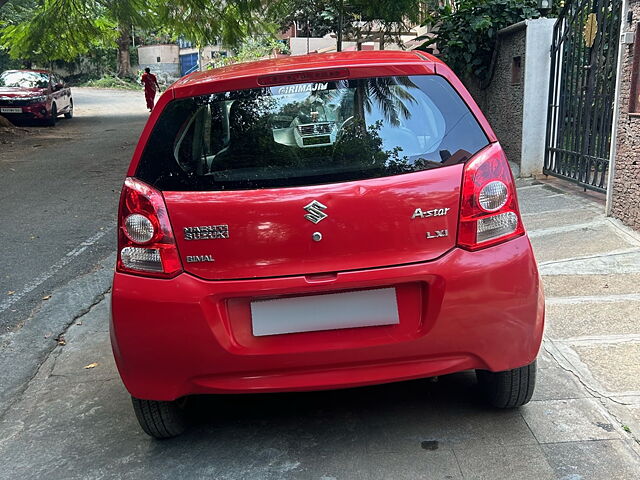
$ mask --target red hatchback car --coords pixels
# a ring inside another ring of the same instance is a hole
[[[63,80],[52,72],[41,70],[9,70],[0,73],[0,114],[12,120],[33,120],[44,121],[47,125],[54,126],[59,115],[63,115],[69,119],[73,117],[73,101],[70,88],[66,86]]]
[[[115,360],[143,430],[160,439],[183,431],[185,400],[189,395],[317,390],[369,385],[435,376],[473,369],[489,402],[499,408],[516,407],[530,401],[535,381],[535,362],[543,334],[544,298],[534,256],[520,216],[513,178],[503,151],[487,121],[463,85],[443,62],[423,53],[386,51],[311,55],[237,65],[191,75],[175,83],[162,96],[142,134],[124,183],[119,210],[117,266],[113,285],[111,335]]]

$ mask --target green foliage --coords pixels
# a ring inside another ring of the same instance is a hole
[[[292,0],[287,3],[287,14],[279,20],[279,27],[281,31],[285,31],[296,21],[302,28],[301,35],[313,37],[323,37],[329,33],[337,31],[338,27],[338,11],[337,2],[330,0]]]
[[[426,23],[432,25],[437,28],[433,38],[424,43],[421,48],[436,44],[441,54],[442,59],[458,74],[464,76],[474,76],[483,81],[488,75],[492,57],[496,44],[498,30],[526,19],[539,17],[536,0],[461,0],[454,8],[448,3],[435,9],[428,17]]]
[[[247,62],[269,57],[275,52],[285,54],[289,53],[289,48],[285,43],[270,36],[261,36],[259,37],[251,37],[242,42],[238,48],[236,55],[229,57],[217,57],[208,67],[209,69],[221,67],[233,63]]]
[[[421,13],[429,2],[424,0],[405,0],[383,1],[359,0],[288,0],[286,6],[288,14],[281,18],[279,27],[284,32],[295,20],[302,28],[302,34],[306,36],[308,30],[311,37],[320,37],[332,32],[337,32],[339,28],[339,16],[342,11],[342,30],[346,38],[355,39],[367,36],[372,29],[377,31],[381,28],[386,39],[400,40],[391,32],[408,29],[409,24],[419,23],[422,19]]]
[[[12,10],[12,21],[0,23],[0,48],[6,49],[12,58],[28,59],[43,64],[53,60],[70,61],[99,49],[113,49],[114,55],[118,40],[128,39],[126,30],[133,26],[142,31],[154,32],[158,37],[175,39],[179,34],[202,46],[220,39],[227,45],[237,45],[251,33],[275,31],[275,25],[266,19],[277,17],[282,1],[251,0],[179,0],[171,2],[134,0],[14,0],[31,6],[20,12]],[[5,15],[3,7],[0,11]]]
[[[12,58],[23,58],[45,63],[52,60],[71,60],[82,54],[86,54],[91,48],[111,43],[117,38],[117,21],[105,6],[94,0],[46,0],[31,11],[31,18],[5,26],[0,35],[0,45],[7,49]],[[123,7],[119,6],[115,9],[120,13]],[[120,5],[123,1],[113,2]]]
[[[0,9],[0,27],[7,25],[16,24],[30,19],[33,11],[37,6],[37,2],[34,0],[12,0],[1,8]]]
[[[225,45],[232,47],[240,45],[243,40],[253,35],[268,33],[274,33],[277,29],[276,24],[271,20],[284,14],[283,9],[284,1],[254,0],[229,0],[225,1],[201,0],[178,0],[159,5],[158,9],[160,21],[167,29],[190,40],[198,46],[213,44],[218,40]]]

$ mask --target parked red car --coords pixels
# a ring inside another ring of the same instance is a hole
[[[65,118],[73,118],[73,101],[70,88],[67,87],[62,79],[53,73],[45,70],[8,70],[0,74],[0,115],[4,116],[10,120],[41,120],[52,126],[55,125],[58,116],[64,114]]]
[[[142,428],[156,438],[170,437],[183,431],[185,398],[189,395],[317,390],[369,385],[428,377],[474,369],[489,403],[502,408],[521,406],[530,400],[535,382],[535,361],[543,335],[544,299],[534,256],[520,216],[513,178],[501,146],[472,97],[448,67],[434,57],[414,52],[378,51],[311,55],[231,66],[184,77],[164,93],[141,136],[122,189],[118,225],[118,255],[112,295],[111,339],[116,362]]]

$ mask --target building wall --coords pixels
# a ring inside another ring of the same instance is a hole
[[[160,44],[156,45],[147,45],[138,47],[139,63],[147,65],[157,63],[169,64],[174,63],[179,63],[179,48],[177,45],[169,44]],[[157,61],[158,57],[160,57],[160,62]]]
[[[309,52],[314,52],[318,50],[330,47],[334,47],[336,44],[336,39],[328,36],[326,37],[313,38],[299,37],[291,37],[289,40],[291,55],[302,55],[307,54],[307,39],[309,42]]]
[[[158,76],[160,83],[171,83],[176,79],[180,77],[179,48],[177,45],[147,45],[138,47],[139,69],[150,68],[151,72]],[[160,62],[157,61],[160,57]]]
[[[629,45],[622,45],[621,56],[620,86],[618,100],[618,121],[615,142],[615,154],[613,166],[613,176],[610,188],[609,214],[619,219],[627,225],[640,231],[640,115],[629,114],[629,103],[633,55],[634,49],[640,49],[640,45],[631,44]],[[640,19],[640,0],[628,0],[628,6],[633,12],[633,24],[623,22],[623,32],[635,32],[636,25]]]
[[[521,161],[523,111],[524,95],[525,57],[526,39],[526,26],[523,21],[521,26],[505,31],[500,36],[500,43],[495,65],[495,69],[491,80],[486,88],[482,88],[477,82],[471,81],[466,82],[470,92],[484,113],[504,149],[509,161],[519,165]],[[515,82],[512,82],[512,66],[514,57],[520,57],[520,74]]]

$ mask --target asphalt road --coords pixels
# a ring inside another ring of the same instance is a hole
[[[139,135],[148,117],[142,92],[77,88],[72,90],[76,109],[74,119],[61,118],[56,127],[26,126],[11,136],[0,136],[0,243],[3,249],[0,264],[0,336],[29,321],[31,315],[40,308],[48,295],[71,280],[94,269],[101,261],[115,250],[115,216],[122,181]]]

